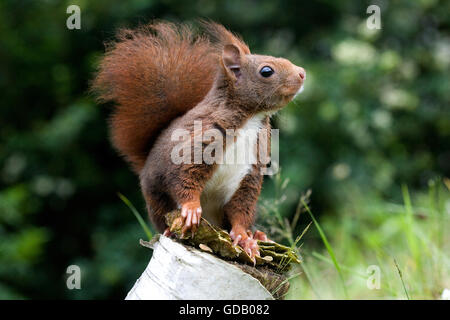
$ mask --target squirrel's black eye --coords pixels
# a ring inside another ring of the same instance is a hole
[[[265,66],[260,70],[260,74],[264,77],[270,77],[274,72],[274,71],[271,67],[267,66]]]

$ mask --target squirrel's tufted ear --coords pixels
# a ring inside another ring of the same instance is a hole
[[[222,54],[223,65],[228,76],[234,80],[237,80],[241,75],[241,66],[242,60],[241,53],[239,49],[236,45],[232,44],[228,44],[224,46]]]

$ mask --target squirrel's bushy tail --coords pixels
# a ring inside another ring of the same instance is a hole
[[[212,86],[219,65],[217,51],[207,37],[195,36],[190,27],[163,22],[159,22],[141,27],[136,30],[122,30],[118,33],[117,40],[107,45],[106,53],[99,66],[99,70],[91,86],[101,101],[111,101],[116,105],[110,121],[112,143],[130,163],[137,173],[142,169],[151,146],[162,129],[168,126],[171,121],[191,109],[203,99]]]

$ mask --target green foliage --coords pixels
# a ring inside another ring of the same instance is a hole
[[[321,233],[307,233],[302,252],[304,258],[303,267],[307,266],[309,273],[309,281],[300,277],[294,279],[291,283],[292,289],[288,294],[289,299],[313,299],[317,298],[332,299],[439,299],[444,289],[450,285],[450,260],[448,255],[450,239],[444,231],[450,227],[450,221],[448,217],[448,206],[450,202],[450,193],[440,182],[436,186],[430,187],[430,193],[416,193],[410,202],[406,198],[404,204],[384,202],[376,198],[364,198],[364,204],[347,198],[346,207],[339,211],[340,222],[336,223],[333,216],[328,216],[322,220],[323,231],[329,240],[328,246],[314,247],[313,243],[322,237]],[[369,286],[375,269],[379,276],[379,288]],[[340,265],[340,272],[336,266],[334,259],[326,256],[330,246]],[[342,276],[348,295],[344,295],[340,280]],[[415,236],[409,237],[409,232]],[[416,249],[419,254],[415,255]]]
[[[436,0],[380,2],[383,29],[372,31],[366,28],[366,7],[379,1],[322,1],[300,3],[293,0],[232,1],[204,0],[194,1],[122,1],[90,0],[66,2],[5,0],[0,2],[0,180],[0,298],[122,298],[148,262],[148,253],[139,247],[138,238],[144,235],[139,225],[117,196],[117,191],[126,194],[139,212],[146,212],[137,179],[108,143],[107,120],[110,109],[96,105],[87,91],[105,40],[111,39],[117,26],[134,26],[154,18],[191,22],[200,17],[207,17],[220,22],[242,35],[254,52],[286,57],[307,70],[305,91],[273,120],[280,129],[280,161],[283,179],[290,179],[289,186],[266,183],[263,192],[263,204],[279,191],[284,200],[267,211],[274,215],[285,242],[296,248],[295,235],[300,234],[306,223],[296,208],[299,195],[306,189],[312,189],[310,206],[328,239],[343,272],[365,267],[360,261],[375,262],[388,256],[396,259],[411,298],[437,297],[445,277],[437,262],[448,268],[448,257],[442,253],[447,241],[443,221],[448,221],[448,200],[435,185],[430,187],[428,204],[420,195],[419,207],[409,195],[428,188],[435,178],[450,176],[450,97],[448,21],[449,2]],[[329,296],[317,282],[319,278],[335,281],[324,260],[308,264],[313,255],[307,254],[302,276],[294,278],[293,282],[305,287],[300,297]],[[400,281],[392,260],[383,260],[380,266],[390,274],[390,290],[371,297],[405,297],[396,285]],[[69,291],[65,285],[66,267],[77,263],[82,269],[82,289]],[[78,4],[81,9],[81,30],[67,30],[68,4]],[[322,244],[311,238],[313,226],[302,239],[306,253]],[[353,291],[348,289],[350,297],[363,297]],[[417,216],[423,213],[430,217],[421,221]],[[405,207],[391,204],[405,201]],[[295,217],[299,223],[285,223]],[[430,276],[432,270],[442,273]]]

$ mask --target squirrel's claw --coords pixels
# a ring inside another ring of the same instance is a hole
[[[174,235],[175,234],[171,232],[169,227],[167,227],[164,232],[163,235],[167,237],[173,237]]]
[[[259,247],[257,243],[257,239],[254,239],[253,234],[249,231],[242,228],[237,228],[237,231],[234,227],[230,233],[230,235],[233,241],[233,246],[239,245],[247,254],[251,259],[254,265],[256,262],[256,256],[260,256]]]
[[[233,246],[237,246],[241,240],[242,238],[242,237],[240,234],[236,236],[233,241]]]
[[[184,225],[182,228],[182,238],[186,232],[190,230],[193,237],[200,223],[201,219],[202,210],[200,205],[200,201],[192,201],[182,205],[181,215],[184,219]]]
[[[259,247],[256,240],[250,237],[240,243],[239,244],[245,251],[251,259],[254,265],[256,264],[256,256],[260,257]]]

